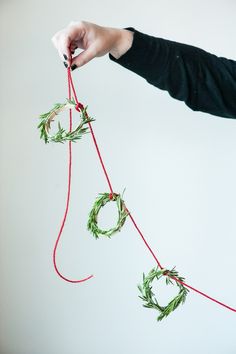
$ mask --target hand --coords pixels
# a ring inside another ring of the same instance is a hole
[[[133,38],[133,32],[128,30],[104,27],[91,23],[83,21],[75,22],[73,21],[65,28],[59,31],[52,37],[52,41],[58,52],[66,67],[69,66],[73,70],[84,65],[94,58],[102,56],[110,52],[117,60],[122,55],[132,46]],[[76,48],[84,50],[77,55],[74,56]]]

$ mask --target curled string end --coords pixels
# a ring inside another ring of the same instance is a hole
[[[84,282],[92,278],[93,277],[95,276],[93,275],[91,275],[85,278],[80,279],[76,280],[70,279],[66,277],[63,275],[62,274],[59,270],[57,266],[56,259],[56,251],[57,243],[54,249],[53,256],[53,263],[54,269],[58,276],[65,281],[71,283],[79,283]]]
[[[74,280],[67,278],[60,273],[57,268],[55,268],[56,272],[59,276],[61,278],[65,281],[71,283],[79,283],[84,282],[94,277],[94,275],[91,275],[85,278],[78,280]]]
[[[89,277],[79,280],[74,281],[77,283],[84,282],[94,277],[94,275],[90,275]]]

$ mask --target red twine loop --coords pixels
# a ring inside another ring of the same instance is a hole
[[[65,213],[63,218],[61,227],[54,247],[53,254],[53,261],[54,267],[58,275],[65,281],[73,283],[77,283],[85,281],[93,277],[93,275],[90,276],[81,280],[71,280],[63,276],[59,271],[56,264],[56,252],[59,240],[63,230],[66,219],[69,206],[70,195],[71,179],[72,154],[71,147],[71,141],[69,141],[69,164],[68,185],[68,189],[66,207]],[[110,191],[109,199],[113,199],[113,190],[106,170],[103,162],[93,130],[92,126],[90,122],[88,122],[92,137],[99,159],[109,187]],[[236,309],[233,308],[217,300],[189,285],[185,283],[174,277],[169,276],[171,278],[201,295],[218,304],[236,313]],[[67,69],[68,77],[68,87],[69,99],[71,99],[71,88],[76,102],[76,110],[79,111],[83,108],[83,105],[78,101],[74,86],[72,79],[70,68]],[[126,208],[129,216],[134,226],[138,232],[146,246],[161,269],[164,269],[158,260],[151,248],[147,242],[128,209]],[[70,126],[70,132],[72,129],[72,111],[70,108],[69,112]],[[168,275],[168,271],[162,274]]]

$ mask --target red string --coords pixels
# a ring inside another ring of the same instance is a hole
[[[64,215],[60,229],[54,248],[53,253],[53,262],[55,270],[60,277],[64,280],[71,283],[79,283],[88,280],[94,276],[90,274],[90,276],[80,280],[72,280],[62,275],[58,269],[56,262],[56,253],[58,245],[62,232],[63,231],[68,212],[70,199],[71,185],[71,181],[72,161],[72,150],[71,141],[69,141],[69,153],[68,184],[68,189],[67,194],[66,207]],[[69,70],[68,69],[68,98],[71,99],[70,75]],[[70,108],[69,113],[69,131],[72,131],[72,111]]]
[[[99,148],[94,134],[92,126],[90,122],[88,122],[88,123],[92,136],[95,146],[100,162],[106,178],[108,183],[109,188],[111,193],[110,194],[110,199],[112,199],[113,191],[110,180],[109,179],[108,174],[107,172],[101,156]],[[69,67],[67,70],[68,71],[68,75],[72,89],[76,103],[77,103],[76,109],[79,111],[85,107],[78,101],[78,100],[73,82],[70,69]]]
[[[112,186],[110,181],[104,164],[101,155],[95,136],[95,135],[90,122],[89,121],[89,126],[92,136],[93,140],[100,162],[109,186],[110,192],[110,199],[112,199],[113,191]],[[193,287],[183,282],[175,277],[168,275],[169,277],[194,291],[201,295],[218,304],[236,313],[236,309],[229,306],[223,303]],[[70,151],[69,160],[69,174],[68,193],[66,210],[59,235],[54,249],[54,254],[60,237],[61,232],[62,232],[68,209],[69,203],[70,188],[71,174],[71,142],[69,142]],[[126,208],[129,216],[134,226],[138,232],[146,246],[161,269],[164,269],[155,255],[142,233],[136,223],[129,210]],[[77,106],[75,108],[79,111],[84,108],[82,104],[78,101],[73,82],[70,69],[69,67],[67,70],[68,75],[69,97],[71,97],[70,86],[71,86]],[[60,277],[67,281],[74,282],[81,282],[79,281],[73,281],[69,280],[61,275],[58,271],[55,262],[54,263],[55,268]],[[70,111],[70,128],[72,124],[72,119],[71,110]],[[81,281],[89,280],[92,276],[89,277],[82,280]],[[55,261],[55,256],[54,259]]]

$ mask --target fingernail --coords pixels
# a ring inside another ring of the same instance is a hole
[[[71,67],[71,69],[72,71],[77,68],[77,65],[75,64],[74,63]]]
[[[66,61],[67,59],[68,61],[68,58],[66,54],[63,54],[63,55]]]
[[[69,65],[65,62],[63,62],[65,67],[67,68],[68,66]]]

